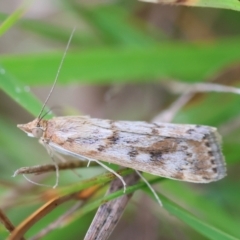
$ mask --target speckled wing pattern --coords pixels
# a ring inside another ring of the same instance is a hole
[[[215,128],[207,126],[163,123],[155,123],[107,120],[84,117],[59,117],[48,120],[44,120],[45,131],[42,140],[49,144],[52,149],[61,153],[71,155],[83,159],[81,157],[100,160],[160,176],[173,179],[199,183],[206,183],[219,180],[226,175],[226,171],[224,158],[221,152],[220,140],[220,136]]]

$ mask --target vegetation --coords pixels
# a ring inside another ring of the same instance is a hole
[[[0,13],[1,24],[0,29],[1,42],[0,73],[0,87],[2,91],[0,97],[0,151],[1,155],[0,168],[1,209],[15,226],[32,219],[30,215],[46,203],[53,207],[50,211],[44,212],[44,218],[39,217],[36,224],[31,227],[24,236],[28,239],[37,233],[71,208],[76,199],[62,200],[67,196],[85,189],[91,189],[86,198],[80,195],[76,198],[83,200],[83,205],[68,218],[61,222],[63,226],[47,234],[43,239],[83,239],[85,234],[97,208],[103,201],[111,200],[122,195],[122,190],[103,198],[106,188],[104,184],[110,182],[112,176],[105,174],[97,166],[76,170],[81,175],[80,179],[69,170],[60,172],[60,182],[57,189],[33,185],[20,176],[10,178],[15,170],[23,166],[32,166],[51,162],[50,158],[42,147],[34,140],[28,138],[16,128],[16,124],[31,120],[39,114],[42,103],[33,93],[35,91],[41,99],[45,99],[49,91],[44,87],[52,85],[69,36],[73,27],[77,27],[58,80],[59,87],[55,89],[53,96],[48,105],[61,103],[63,108],[62,114],[82,114],[113,119],[150,120],[173,102],[179,96],[166,89],[166,82],[176,81],[191,84],[203,82],[209,82],[238,87],[240,80],[240,58],[239,45],[240,39],[239,12],[221,9],[174,7],[131,1],[119,1],[90,4],[80,4],[75,1],[62,0],[53,2],[48,13],[46,5],[39,18],[25,17],[30,13],[34,14],[35,2],[24,2],[13,14]],[[163,204],[163,209],[154,203],[155,199],[142,182],[128,188],[128,192],[143,189],[135,194],[120,222],[121,227],[116,229],[110,239],[130,239],[131,234],[144,229],[146,235],[154,239],[203,239],[224,240],[239,239],[240,205],[239,178],[240,157],[239,148],[240,130],[238,123],[240,96],[230,93],[211,93],[196,94],[186,106],[178,113],[172,122],[200,124],[218,127],[223,139],[223,151],[227,162],[228,176],[219,182],[203,185],[184,183],[148,175],[144,175],[156,189]],[[229,4],[229,9],[239,10],[240,2],[232,0],[218,0],[215,7],[221,7],[225,4]],[[34,180],[45,184],[54,185],[55,173]],[[0,238],[5,239],[9,234],[2,224],[0,231]],[[60,207],[50,205],[55,198]],[[84,90],[72,91],[78,86],[84,86]],[[152,199],[148,199],[141,193],[147,193]],[[123,170],[122,174],[128,174],[131,170]],[[111,99],[105,103],[104,96]],[[94,99],[94,105],[89,99]],[[42,95],[39,90],[44,90]]]

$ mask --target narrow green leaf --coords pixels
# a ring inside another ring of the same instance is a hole
[[[18,26],[25,30],[33,32],[35,34],[37,34],[48,39],[54,40],[55,43],[60,42],[66,45],[67,42],[71,33],[72,29],[57,26],[50,23],[45,23],[41,21],[33,19],[20,19],[18,22]],[[99,44],[96,36],[92,34],[81,31],[81,33],[77,28],[76,30],[73,37],[71,42],[71,46],[78,46],[85,47]],[[0,20],[6,19],[5,18],[9,15],[2,13],[0,13]]]
[[[170,43],[165,43],[156,46],[141,48],[104,48],[87,50],[80,52],[68,53],[61,71],[59,78],[59,83],[65,83],[74,82],[78,80],[85,83],[105,84],[115,82],[143,81],[147,82],[162,78],[172,78],[195,82],[212,76],[223,68],[240,60],[240,52],[235,50],[239,47],[239,39],[212,43],[198,44]],[[27,84],[31,85],[52,83],[56,73],[62,54],[50,53],[46,54],[14,56],[2,56],[0,60],[3,66],[18,78],[23,80]]]
[[[78,211],[73,215],[75,215],[74,218],[78,218],[82,217],[86,214],[100,206],[102,204],[106,202],[110,201],[114,199],[122,196],[125,194],[129,194],[134,192],[135,191],[146,187],[146,184],[142,182],[140,182],[136,184],[135,185],[127,187],[126,192],[124,194],[122,189],[113,193],[107,195],[102,198],[98,199],[95,201],[90,203],[85,206],[84,206]],[[164,179],[158,177],[153,179],[148,183],[153,184],[159,182],[160,182]],[[103,176],[98,176],[104,180],[102,181],[106,181],[106,176],[102,175]],[[124,169],[124,174],[126,175],[125,173],[129,174],[131,172],[125,172],[125,170]],[[134,170],[129,170],[132,171]]]
[[[144,32],[142,27],[139,22],[135,21],[137,20],[131,16],[131,14],[124,9],[119,5],[105,5],[96,7],[86,8],[85,6],[77,4],[73,1],[65,1],[64,3],[80,16],[84,18],[87,23],[91,25],[104,41],[105,43],[110,44],[122,44],[122,45],[135,47],[136,46],[148,46],[156,42],[153,36]]]
[[[186,223],[200,233],[205,236],[213,240],[238,240],[234,237],[217,228],[199,219],[192,214],[160,194],[158,194],[162,202],[164,207],[167,211]],[[125,193],[121,190],[108,195],[85,206],[75,213],[75,217],[81,217],[96,208],[103,203],[111,200],[121,196]],[[137,189],[144,188],[149,195],[154,198],[151,191],[147,189],[144,183],[140,182],[140,183],[133,185],[135,186],[127,187],[126,193],[130,193],[137,190]],[[162,180],[161,178],[156,178],[148,182],[152,184]],[[104,175],[99,177],[99,179],[94,181],[106,181],[107,179]],[[62,188],[61,192],[65,194],[70,194],[66,187],[64,191]],[[89,186],[94,182],[86,182],[87,186]],[[76,185],[69,192],[74,192]]]
[[[31,94],[29,86],[28,86],[22,83],[24,82],[19,81],[8,73],[5,69],[0,66],[0,88],[6,92],[11,98],[35,116],[39,115],[40,110],[42,107],[42,103],[38,100]]]
[[[240,239],[240,232],[238,228],[239,224],[239,217],[233,216],[226,205],[226,201],[230,195],[226,195],[228,186],[232,184],[226,181],[229,179],[224,179],[219,182],[201,186],[197,186],[196,189],[192,185],[179,182],[175,181],[165,181],[161,186],[161,190],[171,192],[171,198],[173,199],[177,198],[179,203],[180,202],[184,204],[187,203],[186,208],[191,209],[191,212],[195,212],[199,216],[201,216],[202,221],[206,221],[206,223],[210,224],[220,229],[225,232],[234,236]],[[234,187],[236,191],[236,186]],[[240,195],[240,194],[234,194],[236,195]],[[237,198],[234,199],[237,200]]]
[[[33,0],[25,0],[20,7],[15,10],[12,14],[8,16],[0,26],[0,36],[2,35],[16,23],[22,16],[27,10]]]
[[[169,4],[184,5],[188,6],[205,7],[210,7],[217,8],[230,9],[240,11],[240,4],[239,0],[186,0],[182,1],[172,0],[142,0],[140,1],[159,3]]]
[[[203,221],[199,219],[189,212],[183,208],[179,206],[165,197],[159,194],[160,199],[163,203],[164,208],[170,213],[178,218],[184,222],[203,235],[213,240],[235,240],[239,239],[226,233],[220,229],[213,226],[209,224],[205,221]],[[149,194],[153,199],[152,194],[149,190],[150,189],[145,189],[148,194]]]

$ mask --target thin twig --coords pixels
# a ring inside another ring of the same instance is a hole
[[[172,122],[172,121],[176,115],[183,107],[183,106],[187,104],[193,96],[195,94],[192,92],[188,92],[184,93],[176,100],[169,106],[169,108],[163,111],[156,116],[152,121],[153,122]]]
[[[44,216],[48,214],[61,204],[71,200],[73,199],[84,200],[84,201],[88,200],[91,196],[95,194],[96,192],[102,185],[95,185],[90,188],[80,191],[78,191],[62,196],[63,193],[59,195],[57,190],[51,190],[50,196],[54,196],[48,202],[38,209],[21,223],[16,227],[8,239],[9,240],[20,240],[23,235],[37,222],[43,218]],[[115,177],[115,175],[113,174],[107,174],[106,177],[107,179],[111,179]],[[95,178],[90,179],[95,181]],[[88,181],[85,182],[89,182],[89,179]]]
[[[83,203],[82,202],[78,202],[65,213],[56,220],[53,222],[48,226],[42,230],[37,234],[31,238],[29,239],[32,240],[36,240],[41,239],[45,236],[50,232],[56,229],[60,226],[64,224],[62,223],[70,216],[80,207],[81,207]]]
[[[119,198],[112,201],[106,203],[100,206],[85,236],[84,240],[89,240],[93,239],[98,240],[106,240],[111,234],[113,230],[116,226],[124,211],[126,207],[128,202],[132,196],[132,195],[125,195]],[[190,95],[188,99],[184,93],[172,106],[173,107],[169,109],[168,116],[174,117],[177,112],[191,97]],[[133,185],[139,181],[139,175],[135,172],[124,178],[127,185]],[[106,195],[119,189],[120,187],[119,183],[119,179],[115,179],[111,184],[108,191]],[[153,121],[158,121],[164,117],[159,114]]]
[[[0,220],[7,230],[11,233],[15,228],[11,221],[10,220],[4,213],[1,208],[0,210]],[[20,240],[24,240],[26,239],[22,237],[21,239],[20,237]]]
[[[28,167],[23,167],[18,169],[14,172],[13,177],[14,177],[21,174],[38,174],[38,175],[43,173],[56,171],[56,168],[54,164],[46,164],[44,165],[39,165]],[[76,168],[87,167],[88,162],[77,160],[79,161],[71,161],[58,163],[58,166],[59,170],[73,169]],[[94,163],[93,163],[90,165],[98,165]]]
[[[219,84],[209,83],[203,83],[189,84],[178,82],[168,82],[164,84],[164,85],[173,92],[176,93],[181,93],[180,97],[172,103],[170,107],[167,110],[163,111],[159,114],[153,119],[153,122],[171,122],[176,115],[183,107],[185,105],[189,102],[194,95],[195,94],[201,92],[214,92],[240,94],[240,90],[239,88],[227,86]]]
[[[41,219],[47,214],[52,211],[61,204],[74,198],[75,198],[76,194],[77,193],[75,193],[61,197],[54,198],[49,201],[36,211],[32,214],[19,225],[16,227],[10,236],[8,240],[20,240],[22,237],[28,230],[31,227],[37,222]]]
[[[116,199],[101,206],[98,211],[90,227],[86,236],[85,235],[85,240],[92,239],[92,235],[96,239],[107,239],[116,225],[122,214],[128,202],[132,195],[126,195],[122,197],[117,199]],[[223,86],[218,84],[196,84],[190,87],[188,84],[188,87],[180,97],[168,110],[169,115],[168,119],[172,119],[175,114],[189,101],[193,93],[198,92],[214,91],[221,92],[229,92],[233,93],[240,94],[240,90],[236,88],[232,87]],[[20,238],[30,226],[44,216],[47,212],[51,211],[59,204],[66,201],[72,197],[67,196],[60,198],[52,200],[46,204],[37,212],[23,222],[25,222],[21,229],[21,225],[16,229],[14,230],[16,238],[11,238],[8,240],[15,240]],[[15,172],[15,175],[19,174],[28,173],[40,173],[50,171],[55,171],[55,166],[51,164],[52,165],[36,166],[32,170],[26,169],[20,169]],[[122,182],[119,186],[119,179],[112,182],[109,192],[115,191],[122,187]],[[129,180],[125,179],[126,183],[129,185],[133,184],[138,181],[138,176],[136,179],[136,173],[132,173],[134,174],[129,175]],[[68,163],[59,163],[59,170],[60,169],[76,168],[74,167],[67,167]],[[77,165],[78,164],[82,165],[84,162],[77,161]],[[159,114],[158,119],[159,120],[163,119]],[[49,232],[46,228],[44,232]],[[49,225],[49,229],[53,230],[52,229]],[[62,164],[65,167],[61,167]],[[55,227],[58,225],[57,223]]]
[[[93,240],[91,239],[99,240],[108,239],[113,230],[116,226],[123,213],[124,210],[132,196],[132,194],[127,194],[129,195],[124,195],[121,197],[108,202],[104,204],[99,207],[91,224],[85,236],[84,240]],[[116,179],[112,181],[110,186],[106,194],[107,195],[120,189],[122,189],[122,183],[117,177]],[[124,180],[128,186],[133,185],[138,182],[139,178],[138,174],[136,172],[124,177]]]
[[[240,88],[233,87],[220,84],[210,83],[201,83],[189,84],[181,82],[172,81],[170,82],[165,82],[164,85],[170,90],[175,93],[181,93],[192,92],[196,93],[203,92],[214,92],[227,93],[240,94]]]

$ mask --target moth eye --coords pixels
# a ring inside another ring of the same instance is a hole
[[[37,127],[33,129],[32,132],[33,136],[36,138],[41,138],[43,134],[44,130],[42,128],[38,127]]]

